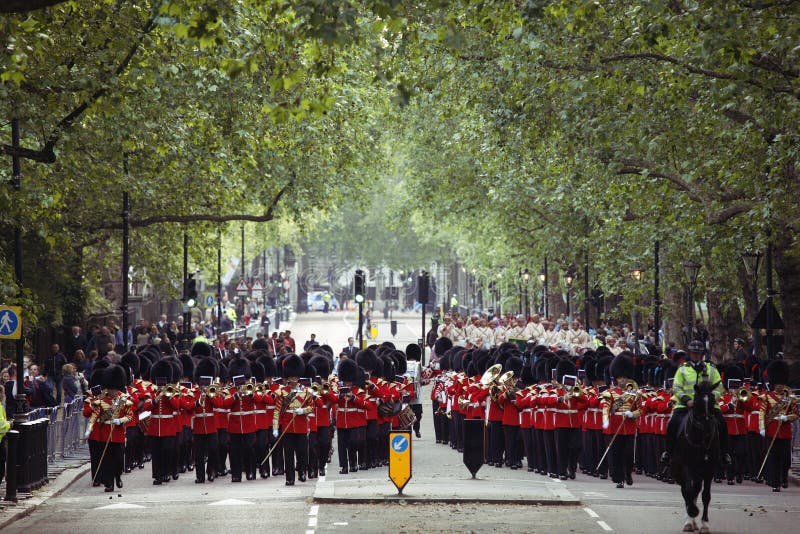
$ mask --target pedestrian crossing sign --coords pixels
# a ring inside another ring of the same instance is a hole
[[[0,339],[20,339],[22,330],[22,324],[21,315],[22,311],[20,307],[8,306],[0,306]]]

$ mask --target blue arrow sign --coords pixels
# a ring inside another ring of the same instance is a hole
[[[391,442],[391,446],[394,451],[398,453],[402,453],[405,452],[409,445],[409,441],[406,436],[402,435],[396,435]]]

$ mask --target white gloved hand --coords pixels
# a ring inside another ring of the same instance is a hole
[[[293,412],[297,415],[301,415],[305,414],[305,412],[303,408],[298,408]]]
[[[633,419],[634,417],[634,413],[631,411],[629,410],[624,412],[624,416],[627,418]]]
[[[88,438],[91,434],[92,430],[91,429],[87,429],[85,432],[84,437],[88,439]]]
[[[272,433],[273,437],[277,438],[279,434],[278,430],[277,429],[273,429]]]
[[[788,416],[786,415],[781,415],[777,417],[778,420],[782,422],[788,422]]]
[[[766,433],[764,429],[762,429],[761,431],[760,429],[760,434],[762,437],[766,437]]]
[[[602,427],[604,429],[608,429],[610,424],[609,420],[603,420]]]

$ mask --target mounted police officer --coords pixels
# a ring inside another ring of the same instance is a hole
[[[677,400],[670,420],[667,427],[666,440],[666,449],[661,458],[662,463],[669,464],[677,436],[683,420],[693,405],[694,388],[696,384],[706,381],[716,385],[713,391],[716,400],[714,414],[718,422],[720,447],[723,463],[727,465],[731,461],[728,452],[728,441],[727,426],[718,406],[718,401],[724,393],[724,389],[719,372],[713,364],[703,360],[705,349],[704,345],[701,341],[695,340],[689,344],[687,350],[690,359],[683,364],[675,373],[673,385],[673,398]]]

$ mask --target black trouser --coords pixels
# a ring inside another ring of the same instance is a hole
[[[521,428],[521,432],[522,436],[525,456],[527,460],[527,464],[529,469],[536,469],[534,448],[533,433],[533,428]]]
[[[179,468],[183,471],[187,469],[191,465],[192,459],[192,431],[190,426],[183,426],[179,438],[178,468]]]
[[[273,452],[271,457],[272,465],[272,470],[274,475],[283,474],[284,468],[284,442],[281,436],[282,428],[279,428],[278,438],[271,434],[270,435],[270,447]],[[279,437],[281,441],[278,441]]]
[[[581,434],[580,429],[574,428],[557,428],[555,431],[555,436],[557,463],[557,474],[560,476],[566,476],[576,471],[577,467],[577,462],[581,449]]]
[[[306,433],[295,434],[291,433],[286,433],[282,439],[284,452],[285,472],[286,481],[294,482],[295,478],[295,468],[299,472],[303,473],[307,470],[308,450],[308,441]],[[295,464],[295,457],[297,461]]]
[[[432,410],[434,426],[435,438],[437,443],[442,442],[443,434],[441,420],[440,415],[437,414],[439,403],[437,400],[432,400]]]
[[[446,419],[448,428],[449,441],[451,448],[456,449],[457,447],[457,439],[456,420],[455,413],[451,409],[450,417]]]
[[[368,420],[365,435],[365,445],[366,455],[361,459],[361,463],[368,467],[372,467],[376,464],[378,456],[378,427],[377,420]]]
[[[92,481],[102,482],[102,478],[98,473],[98,469],[99,461],[106,442],[103,442],[90,439],[88,442],[90,457],[90,464]]]
[[[242,472],[249,473],[253,472],[255,436],[254,433],[239,434],[233,433],[229,434],[230,443],[229,447],[231,479],[241,479]]]
[[[218,429],[217,434],[218,436],[217,475],[222,475],[226,469],[226,457],[227,459],[230,443],[230,438],[227,429]]]
[[[268,451],[268,447],[269,441],[268,434],[271,434],[271,429],[260,429],[255,431],[254,454],[254,460],[250,474],[254,477],[257,469],[262,475],[269,472],[269,463],[267,462],[262,463]]]
[[[193,447],[194,461],[196,472],[196,479],[204,481],[206,476],[213,477],[216,473],[218,465],[218,458],[217,458],[219,446],[218,433],[212,433],[210,434],[193,434]]]
[[[318,469],[325,469],[330,452],[331,442],[330,426],[318,426],[317,437],[317,465]]]
[[[152,460],[151,465],[153,478],[157,480],[162,480],[172,474],[176,462],[177,442],[177,438],[174,436],[152,437],[149,438]]]
[[[757,432],[749,431],[746,437],[747,449],[747,473],[751,478],[755,479],[758,474],[763,457],[764,451],[764,438]]]
[[[307,465],[308,473],[310,474],[317,471],[318,469],[319,456],[318,443],[319,430],[315,431],[309,432],[308,437],[308,458]]]
[[[351,428],[345,429],[341,428],[337,428],[337,439],[339,463],[341,468],[353,468],[357,466],[358,428]]]
[[[544,446],[544,435],[542,429],[533,428],[532,431],[534,455],[535,459],[535,469],[541,473],[547,473],[547,467],[546,456]]]
[[[464,443],[464,414],[459,412],[453,413],[454,427],[456,434],[456,448],[459,452],[463,451]]]
[[[489,421],[488,426],[488,454],[487,454],[489,463],[502,463],[504,446],[503,433],[503,426],[501,421]]]
[[[515,465],[522,460],[519,456],[520,426],[504,425],[502,426],[504,438],[506,463],[510,466]]]
[[[413,429],[415,433],[419,433],[420,429],[420,425],[422,417],[423,411],[423,407],[421,403],[419,404],[409,404],[412,410],[416,417],[416,419],[413,425]],[[463,413],[462,416],[462,422],[463,420]]]
[[[788,474],[791,464],[791,439],[776,438],[767,458],[763,472],[765,482],[774,488],[776,488],[788,482]],[[767,448],[772,440],[772,438],[767,438]]]
[[[114,486],[115,478],[122,475],[124,464],[124,443],[119,443],[109,442],[108,444],[100,466],[100,478],[106,488]]]
[[[144,438],[140,428],[135,425],[126,428],[125,457],[125,468],[130,469],[139,464],[143,463],[144,459],[144,448],[143,446]]]
[[[450,425],[446,415],[442,413],[434,417],[437,417],[439,421],[439,424],[442,435],[441,436],[441,442],[444,444],[449,443],[451,439]]]
[[[727,467],[727,480],[735,480],[737,476],[741,477],[744,473],[747,460],[747,452],[746,435],[736,435],[734,436],[729,436],[729,451],[732,461]]]
[[[613,435],[608,434],[604,434],[600,430],[600,454],[597,461],[600,462],[600,458],[605,456],[596,471],[601,476],[609,476],[611,460],[610,459],[611,451],[606,452],[609,448]]]
[[[391,429],[391,422],[384,422],[379,424],[378,429],[378,459],[382,462],[388,462],[389,446],[389,433]]]
[[[597,466],[601,456],[604,451],[602,430],[597,429],[589,429],[584,432],[584,463],[583,467],[590,475],[598,472]]]
[[[7,444],[6,446],[7,440],[3,440],[0,444],[0,484],[5,477],[7,456],[6,454]]]
[[[555,430],[542,430],[543,441],[547,472],[549,474],[557,474],[557,454],[555,444]]]
[[[612,445],[609,454],[611,458],[611,470],[612,480],[617,483],[624,482],[626,478],[632,475],[633,465],[633,446],[634,436],[618,434]]]

